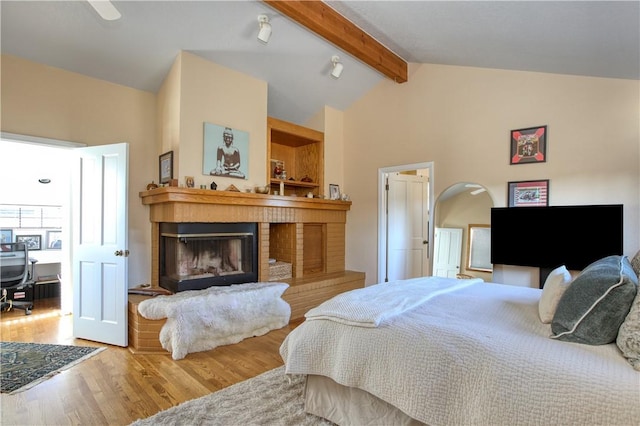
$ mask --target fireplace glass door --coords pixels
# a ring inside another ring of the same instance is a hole
[[[184,224],[162,223],[161,227],[160,286],[175,292],[202,289],[216,285],[227,285],[257,281],[257,225],[252,223],[214,224]]]

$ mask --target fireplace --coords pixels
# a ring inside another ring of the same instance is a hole
[[[160,223],[160,240],[159,285],[175,293],[187,290],[198,290],[210,287],[258,281],[258,243],[256,223]]]

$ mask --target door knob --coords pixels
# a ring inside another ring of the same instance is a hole
[[[129,253],[129,250],[118,250],[114,252],[115,256],[121,256],[128,257]]]
[[[426,245],[427,243],[428,245],[428,241],[427,240],[423,240],[423,242],[422,243]]]

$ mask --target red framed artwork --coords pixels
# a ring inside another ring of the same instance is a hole
[[[514,130],[510,131],[510,165],[517,164],[538,163],[546,161],[547,126],[534,127]]]
[[[548,206],[549,192],[549,180],[537,180],[535,181],[526,181],[508,182],[508,207],[531,207]]]

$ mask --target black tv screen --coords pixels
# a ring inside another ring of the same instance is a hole
[[[623,250],[623,205],[580,205],[575,206],[491,208],[491,263],[498,264],[547,268],[553,268],[564,265],[570,270],[582,270],[592,262],[609,255],[621,255]]]

